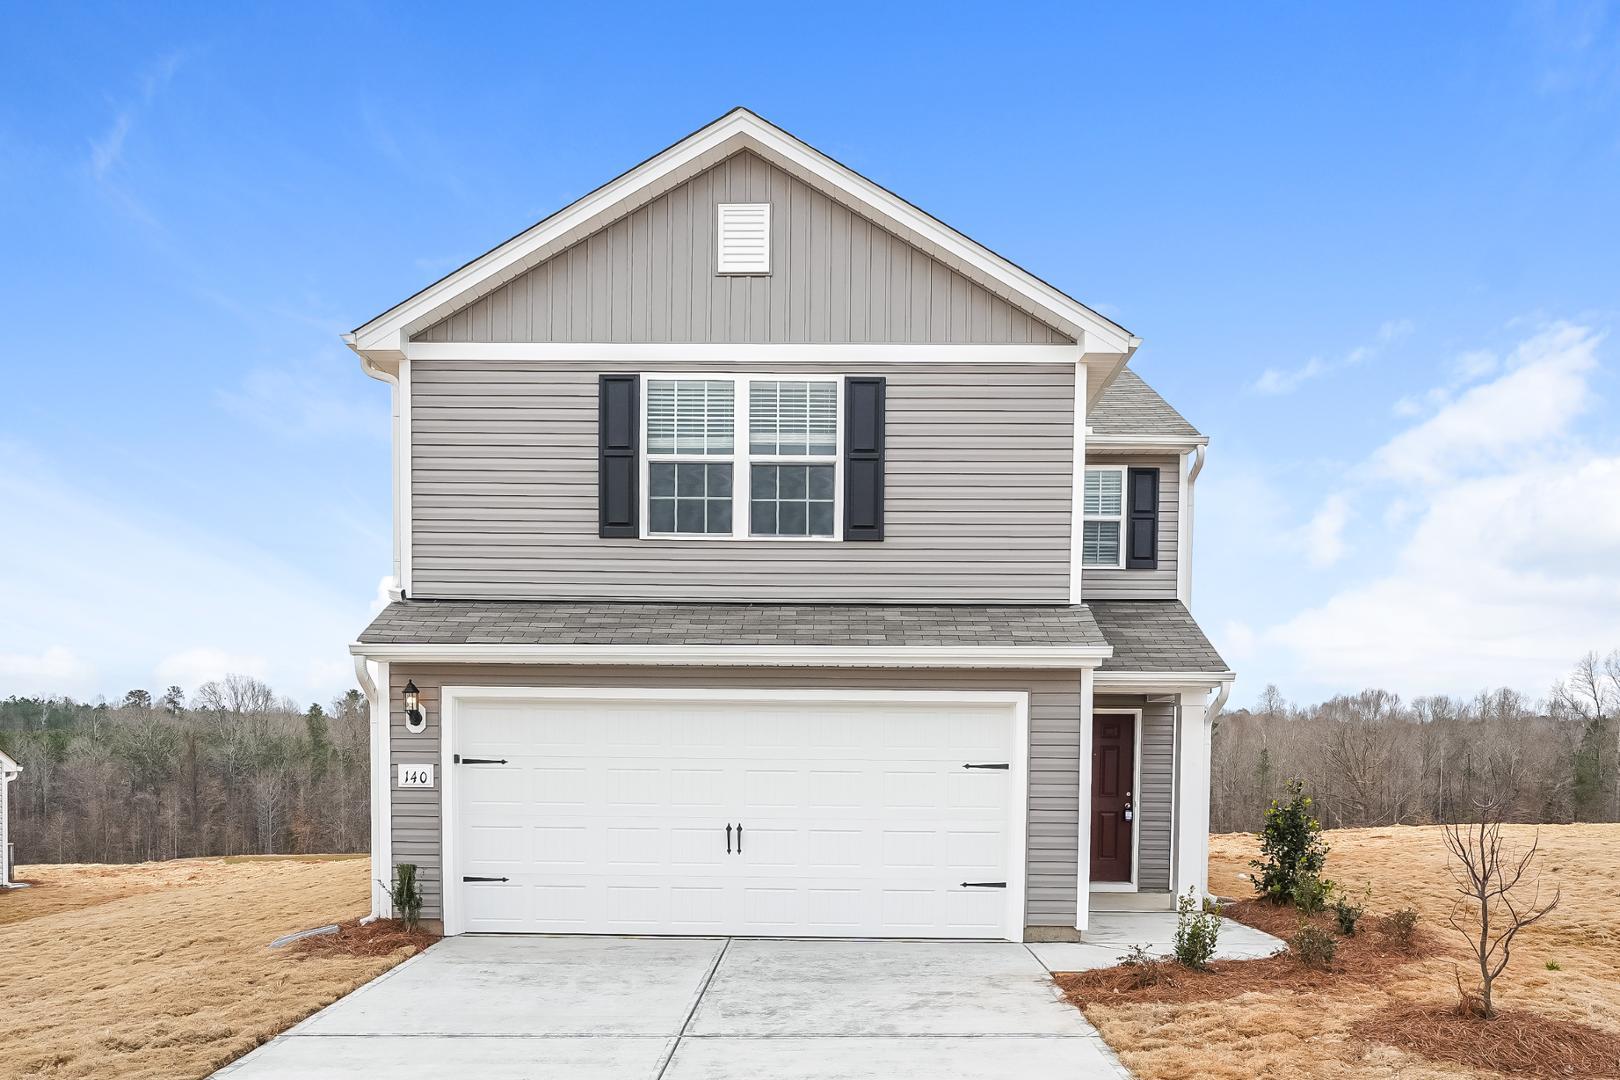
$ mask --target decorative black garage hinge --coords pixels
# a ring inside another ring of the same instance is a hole
[[[1002,881],[1000,882],[965,882],[961,883],[961,887],[966,888],[998,888],[1005,889],[1008,882]]]
[[[464,882],[499,882],[504,883],[510,880],[506,877],[465,876],[460,879]]]
[[[963,769],[976,770],[1010,770],[1010,763],[1004,763],[970,764],[963,764]]]
[[[505,759],[497,759],[475,758],[470,757],[464,758],[461,755],[457,754],[453,756],[454,763],[461,764],[499,764],[504,765],[509,762]]]

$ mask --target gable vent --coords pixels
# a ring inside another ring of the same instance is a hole
[[[721,274],[770,274],[770,203],[723,203],[718,205],[718,249],[717,272]]]

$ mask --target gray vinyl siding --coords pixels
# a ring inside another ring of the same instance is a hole
[[[558,667],[515,665],[397,665],[390,667],[391,775],[402,764],[440,761],[441,685],[732,687],[739,686],[1021,690],[1030,692],[1030,763],[1026,924],[1033,926],[1074,926],[1078,835],[1078,746],[1080,681],[1078,672],[897,670],[889,669],[642,668],[590,666]],[[392,856],[395,863],[410,862],[420,867],[424,893],[424,918],[442,918],[442,867],[440,787],[428,790],[392,788]],[[427,729],[419,735],[405,731],[401,691],[407,680],[415,681],[427,714]]]
[[[978,343],[1068,343],[1072,340],[750,151],[741,151],[559,253],[477,301],[414,335],[414,340],[431,342]],[[754,276],[716,275],[716,204],[731,201],[771,203],[771,274]]]
[[[603,539],[597,533],[597,377],[608,371],[692,370],[692,365],[574,362],[411,360],[411,595],[416,598],[577,599],[744,601],[1013,601],[1068,602],[1074,371],[1072,365],[880,364],[798,364],[785,371],[882,375],[887,378],[886,538],[880,543]]]
[[[1134,599],[1177,599],[1177,561],[1180,523],[1179,510],[1180,459],[1173,455],[1153,456],[1108,454],[1089,450],[1086,458],[1090,465],[1153,467],[1160,469],[1158,555],[1158,568],[1149,570],[1083,568],[1081,585],[1083,600]]]
[[[1171,702],[1152,702],[1142,695],[1099,695],[1094,702],[1094,714],[1114,709],[1141,709],[1142,719],[1137,744],[1140,766],[1141,790],[1137,792],[1135,823],[1139,832],[1137,886],[1141,892],[1167,891],[1170,887],[1171,846],[1173,806],[1175,707]]]

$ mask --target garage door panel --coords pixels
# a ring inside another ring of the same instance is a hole
[[[1009,772],[961,770],[970,761],[1008,761],[1014,739],[1009,708],[856,703],[537,700],[468,704],[456,714],[456,753],[507,759],[507,766],[459,766],[455,783],[456,875],[508,877],[507,884],[452,882],[462,900],[461,929],[490,932],[714,933],[883,936],[1003,936],[1009,931],[1005,889],[963,890],[963,880],[1003,881],[1008,875]],[[743,823],[740,846],[734,829],[728,854],[725,826]]]

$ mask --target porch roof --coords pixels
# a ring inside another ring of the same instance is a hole
[[[1159,672],[1223,674],[1228,671],[1227,665],[1182,603],[1172,600],[1093,600],[1088,605],[1103,635],[1113,647],[1113,655],[1100,665],[1098,673]]]
[[[390,603],[359,636],[361,645],[536,645],[707,646],[980,647],[1021,648],[1081,647],[1105,650],[1109,644],[1087,606],[991,605],[666,603],[456,600],[407,600]]]

